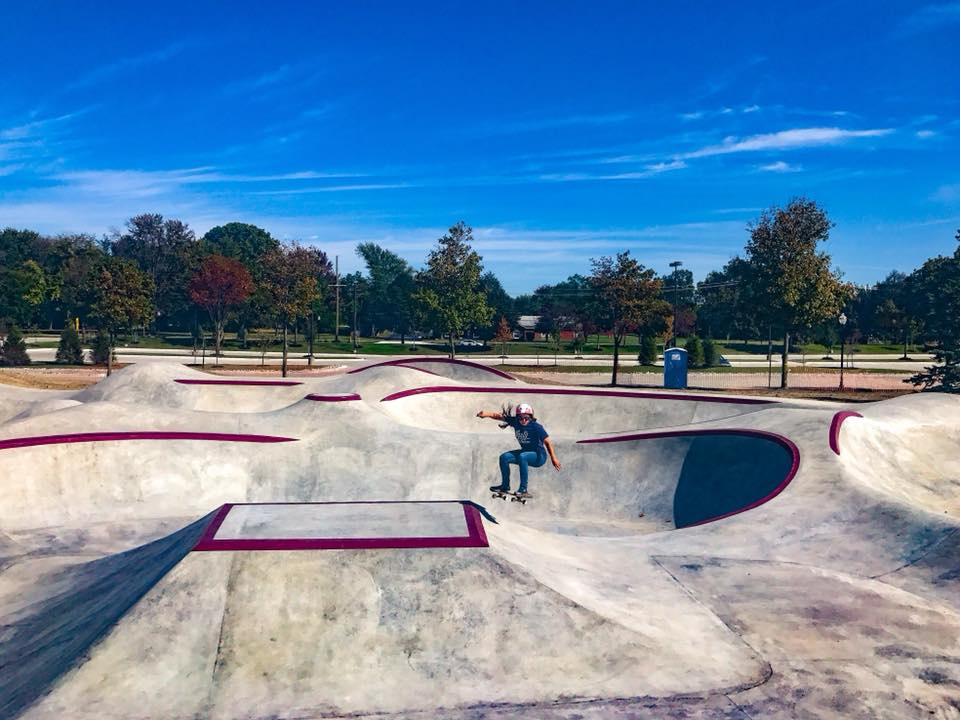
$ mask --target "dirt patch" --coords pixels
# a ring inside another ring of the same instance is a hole
[[[30,367],[0,368],[0,384],[39,389],[64,390],[81,389],[97,383],[106,376],[106,368],[94,366],[86,367],[74,367]]]

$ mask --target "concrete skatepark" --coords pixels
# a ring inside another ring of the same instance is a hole
[[[960,397],[930,393],[859,405],[707,395],[525,385],[491,367],[423,358],[364,365],[327,377],[269,381],[220,378],[171,363],[134,364],[81,391],[42,391],[0,386],[0,471],[5,482],[0,514],[0,718],[152,718],[683,718],[960,717]],[[490,498],[498,453],[515,446],[512,433],[473,415],[520,400],[531,403],[550,433],[564,468],[531,471],[532,501],[523,506]]]

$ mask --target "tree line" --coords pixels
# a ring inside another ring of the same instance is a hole
[[[460,221],[439,238],[420,270],[376,243],[361,243],[356,250],[367,270],[338,276],[327,254],[315,246],[277,240],[265,229],[237,221],[214,227],[200,238],[182,221],[148,213],[128,219],[123,229],[99,238],[84,234],[48,236],[29,230],[8,228],[0,232],[0,326],[13,329],[0,351],[0,361],[15,362],[20,341],[16,328],[62,328],[68,336],[75,325],[96,331],[93,349],[110,364],[116,335],[139,328],[150,331],[210,332],[218,355],[228,326],[245,347],[251,328],[274,327],[283,338],[282,372],[286,375],[288,332],[302,333],[311,347],[319,332],[331,332],[338,341],[343,327],[357,328],[370,337],[388,329],[404,340],[416,331],[443,337],[452,356],[464,334],[503,342],[511,338],[520,315],[538,316],[537,329],[559,344],[562,335],[581,347],[592,334],[612,337],[614,357],[612,383],[617,383],[617,360],[628,332],[638,334],[642,351],[677,338],[777,339],[782,358],[781,386],[788,386],[787,354],[797,341],[879,340],[923,345],[941,362],[914,378],[918,385],[957,388],[960,313],[960,252],[930,259],[910,274],[896,271],[871,288],[845,283],[822,248],[834,223],[815,201],[800,197],[766,211],[747,226],[749,237],[742,254],[696,283],[690,271],[679,267],[660,276],[626,252],[590,260],[590,271],[512,298],[473,248],[472,228]],[[77,355],[64,351],[66,362]]]

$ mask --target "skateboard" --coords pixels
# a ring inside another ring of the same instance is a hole
[[[506,500],[507,496],[511,496],[511,502],[518,502],[522,504],[525,504],[527,500],[533,497],[531,493],[523,493],[523,494],[511,492],[499,491],[493,491],[492,498],[497,499],[497,498]]]

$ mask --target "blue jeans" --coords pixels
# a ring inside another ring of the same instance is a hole
[[[538,468],[545,464],[548,457],[544,449],[538,452],[517,450],[504,452],[500,455],[499,462],[502,480],[501,487],[510,488],[510,464],[517,464],[519,468],[520,482],[518,492],[526,492],[528,481],[528,467]]]

